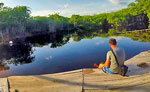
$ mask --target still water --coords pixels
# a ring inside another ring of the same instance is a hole
[[[92,68],[94,63],[100,63],[101,61],[105,61],[107,51],[111,50],[110,49],[108,42],[108,41],[111,37],[106,38],[98,37],[94,37],[90,39],[88,39],[84,38],[79,41],[75,41],[73,37],[71,36],[66,36],[66,37],[59,35],[51,36],[53,35],[49,35],[47,36],[35,37],[27,38],[24,42],[14,41],[14,43],[11,47],[9,44],[1,44],[0,47],[0,53],[1,51],[0,58],[0,77],[3,77],[17,75],[29,75],[48,74],[62,72],[85,68]],[[126,59],[128,59],[134,56],[143,51],[145,51],[150,50],[150,42],[146,42],[134,41],[131,39],[127,37],[121,37],[117,36],[119,37],[113,37],[117,39],[119,47],[124,48],[126,55]]]

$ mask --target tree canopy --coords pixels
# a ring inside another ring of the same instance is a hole
[[[102,13],[94,15],[88,15],[84,16],[76,15],[72,15],[71,18],[70,18],[58,15],[60,14],[55,14],[47,16],[30,16],[31,11],[30,10],[28,7],[24,6],[19,6],[12,8],[5,6],[4,3],[0,3],[0,31],[4,31],[2,32],[9,31],[15,31],[13,30],[32,32],[37,32],[41,31],[46,32],[59,32],[67,30],[76,30],[80,31],[83,30],[87,31],[98,30],[103,29],[112,28],[120,30],[126,29],[126,30],[145,29],[147,28],[147,25],[150,19],[150,0],[135,0],[135,2],[130,3],[127,8],[122,9],[118,11],[109,13]],[[141,28],[138,28],[138,25],[141,24],[140,26],[145,26]]]

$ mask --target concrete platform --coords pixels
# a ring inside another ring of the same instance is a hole
[[[10,85],[10,92],[81,92],[82,88],[82,70],[76,70],[78,71],[73,71],[64,73],[54,74],[46,75],[30,76],[18,76],[10,77],[8,78]]]
[[[84,92],[149,92],[150,90],[150,74],[138,75],[127,77],[123,77],[119,75],[114,75],[108,74],[101,72],[100,71],[96,69],[96,70],[94,69],[90,70],[92,69],[87,69],[83,71],[85,72],[84,75]],[[92,72],[88,72],[86,71],[94,71]]]
[[[150,51],[144,51],[146,52],[142,52],[135,56],[125,62],[126,65],[137,65],[144,62],[150,65]]]
[[[8,83],[7,78],[1,78],[0,81],[0,92],[9,92],[8,89]]]
[[[71,72],[69,72],[58,74],[45,75],[31,76],[18,76],[10,77],[8,78],[10,83],[10,92],[115,92],[149,92],[150,88],[150,74],[148,73],[141,75],[136,75],[128,77],[123,77],[119,75],[114,75],[103,73],[104,72],[97,70],[99,69],[82,69],[84,70],[79,70]]]

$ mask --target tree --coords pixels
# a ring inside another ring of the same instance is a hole
[[[0,3],[0,10],[2,10],[4,5],[4,3]]]
[[[74,27],[76,27],[80,25],[81,21],[81,16],[77,15],[72,15],[69,21],[69,23],[75,24],[74,25]]]
[[[68,27],[69,22],[69,18],[61,16],[58,14],[52,14],[54,15],[49,15],[49,17],[51,20],[52,21],[53,20],[55,24],[56,22],[56,29],[59,30],[63,30],[67,25]]]
[[[132,3],[129,4],[128,7],[132,7],[136,5],[133,1]]]
[[[150,1],[150,0],[136,0],[136,2],[141,3],[141,2]]]

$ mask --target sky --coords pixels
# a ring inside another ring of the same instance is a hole
[[[126,8],[128,4],[135,1],[136,0],[0,0],[1,3],[2,1],[5,5],[6,6],[10,7],[21,6],[28,6],[32,13],[30,14],[33,16],[48,16],[49,14],[53,14],[58,13],[63,16],[70,17],[74,14],[85,15],[92,15],[106,12],[110,12],[119,10],[123,8]]]

